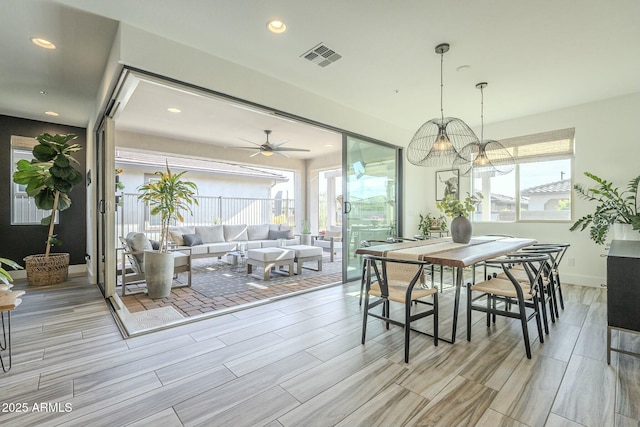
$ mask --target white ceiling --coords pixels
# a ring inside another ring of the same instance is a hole
[[[464,1],[406,0],[395,2],[384,0],[273,0],[269,1],[195,0],[172,1],[166,0],[0,0],[3,12],[0,16],[0,113],[85,127],[94,104],[98,82],[119,20],[272,76],[410,131],[439,114],[440,60],[433,47],[442,42],[451,43],[451,50],[444,57],[444,115],[460,117],[474,127],[480,123],[479,93],[474,85],[482,80],[490,82],[485,92],[485,122],[495,122],[640,91],[640,0],[543,0],[535,1],[489,0]],[[305,137],[285,128],[287,121],[261,115],[267,122],[235,116],[235,128],[210,130],[183,117],[172,126],[186,132],[214,135],[216,144],[232,146],[240,137],[263,143],[262,129],[273,128],[272,142],[288,138],[290,147],[306,147]],[[300,57],[303,53],[321,42],[342,55],[341,59],[324,69]],[[281,17],[289,27],[286,33],[277,36],[267,31],[265,22],[274,17]],[[31,45],[29,38],[37,35],[50,38],[60,49],[46,52]],[[52,108],[62,114],[56,119],[45,118],[41,113]],[[137,124],[150,127],[149,119],[139,117]],[[134,130],[134,121],[118,124]],[[464,71],[455,71],[464,64],[470,67]],[[219,112],[236,116],[237,111]]]

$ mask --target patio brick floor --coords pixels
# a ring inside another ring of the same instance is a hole
[[[185,317],[189,317],[268,299],[296,292],[308,290],[334,283],[341,283],[342,277],[341,272],[330,272],[311,276],[304,273],[299,276],[295,276],[289,279],[263,282],[247,275],[251,282],[257,282],[260,286],[225,294],[220,296],[210,297],[204,295],[192,288],[186,287],[173,288],[169,297],[161,299],[151,299],[144,293],[137,293],[120,298],[131,313],[166,306],[172,306]],[[135,287],[128,287],[128,291],[136,292]],[[340,259],[335,262],[340,263]]]

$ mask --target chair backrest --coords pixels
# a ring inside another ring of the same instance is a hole
[[[530,291],[531,294],[537,294],[542,273],[549,260],[549,255],[542,253],[535,253],[515,252],[517,253],[508,254],[502,257],[486,261],[487,266],[502,268],[505,274],[514,285],[520,283],[509,270],[516,265],[522,265],[529,279]]]
[[[365,259],[370,262],[383,295],[389,296],[388,283],[393,282],[402,282],[413,288],[418,283],[423,284],[424,268],[430,264],[427,262],[415,260],[405,260],[393,259],[385,257],[369,255],[364,255]]]
[[[131,232],[126,235],[126,248],[128,248],[127,252],[131,253],[132,257],[135,261],[131,261],[132,267],[136,273],[144,273],[144,251],[152,251],[153,247],[151,243],[144,233]]]

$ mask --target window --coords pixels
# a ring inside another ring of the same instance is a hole
[[[17,184],[13,182],[13,172],[16,170],[18,161],[23,159],[30,161],[33,159],[32,150],[37,143],[36,139],[26,137],[11,135],[11,164],[12,166],[10,175],[12,192],[11,197],[11,225],[40,225],[42,219],[50,215],[51,211],[38,209],[33,198],[28,196],[26,192],[26,185]],[[54,222],[58,224],[58,216]]]
[[[475,221],[500,222],[527,221],[571,221],[572,217],[571,206],[572,170],[575,128],[565,129],[509,139],[500,141],[511,154],[516,164],[513,171],[505,175],[498,175],[474,172],[473,181],[474,191],[483,193],[484,198],[475,215]]]

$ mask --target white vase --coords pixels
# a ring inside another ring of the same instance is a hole
[[[640,231],[634,230],[631,224],[626,224],[614,223],[612,229],[613,231],[612,236],[612,240],[640,240]]]

